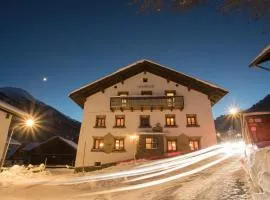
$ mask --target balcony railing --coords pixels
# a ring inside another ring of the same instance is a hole
[[[135,96],[131,96],[123,97],[120,96],[116,97],[111,97],[110,102],[110,107],[112,111],[117,110],[142,110],[146,109],[148,110],[161,109],[159,110],[168,109],[178,109],[182,110],[184,107],[184,100],[183,96]]]

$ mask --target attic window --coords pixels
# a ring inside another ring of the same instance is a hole
[[[148,78],[143,78],[143,82],[145,83],[148,82]]]

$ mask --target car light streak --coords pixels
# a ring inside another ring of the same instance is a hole
[[[195,163],[211,157],[220,153],[224,153],[224,149],[222,146],[218,145],[218,147],[211,147],[195,153],[195,152],[190,154],[193,156],[188,155],[190,156],[181,155],[183,156],[178,156],[178,159],[174,158],[169,161],[167,160],[160,162],[157,164],[145,167],[137,168],[120,172],[106,174],[91,176],[86,176],[82,177],[74,178],[70,180],[58,181],[48,183],[46,184],[52,185],[56,185],[61,184],[65,185],[76,184],[95,181],[107,180],[123,178],[126,178],[134,176],[146,175],[148,174],[160,172],[164,170],[168,170],[177,167],[177,168],[181,168],[186,167]]]
[[[162,171],[155,173],[150,174],[142,176],[132,179],[123,182],[132,182],[146,179],[151,178],[157,176],[163,175],[180,169],[184,168],[199,162],[206,159],[217,155],[221,153],[219,152],[212,152],[208,155],[203,157],[194,158],[188,162],[181,164],[183,165],[178,165],[175,167]]]
[[[176,180],[199,172],[209,168],[231,157],[231,155],[226,155],[226,156],[197,168],[184,173],[179,174],[162,179],[157,180],[144,183],[135,185],[122,187],[113,189],[95,192],[78,195],[79,196],[83,197],[88,196],[92,196],[96,195],[107,194],[111,193],[127,191],[132,190],[140,189],[144,188],[158,185],[166,183],[170,181]]]

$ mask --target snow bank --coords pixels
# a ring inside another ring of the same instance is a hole
[[[14,183],[18,183],[23,182],[27,180],[28,181],[29,179],[36,178],[44,177],[44,175],[48,175],[49,173],[49,172],[45,170],[45,165],[43,164],[38,165],[40,166],[35,167],[32,165],[28,165],[27,167],[18,165],[15,165],[10,168],[6,168],[3,172],[0,173],[0,185],[8,185]]]
[[[252,151],[248,153],[246,159],[247,169],[249,173],[256,193],[253,194],[253,199],[256,200],[261,200],[270,199],[270,147],[265,147],[267,148],[263,148]]]

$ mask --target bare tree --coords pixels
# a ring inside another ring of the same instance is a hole
[[[177,10],[181,11],[193,9],[191,8],[205,4],[213,3],[217,4],[220,9],[223,13],[228,13],[232,12],[239,13],[247,13],[250,18],[254,20],[261,19],[265,19],[270,20],[270,0],[132,0],[132,4],[138,6],[138,11],[143,12],[151,11],[156,12],[160,12],[164,10]]]

